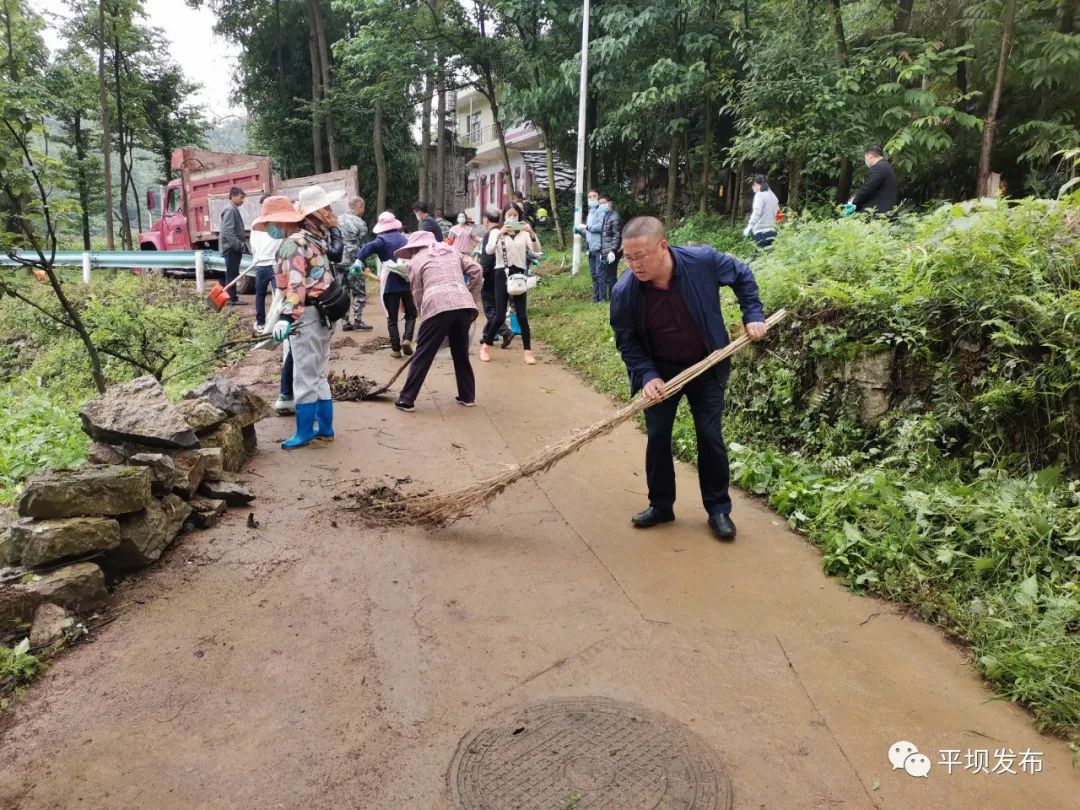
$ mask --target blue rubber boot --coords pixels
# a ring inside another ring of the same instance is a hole
[[[334,438],[333,421],[333,401],[330,399],[319,399],[316,404],[316,417],[318,425],[315,436],[318,438],[327,441],[332,441]]]
[[[308,445],[315,437],[314,424],[316,417],[317,402],[310,403],[299,403],[295,404],[296,418],[296,432],[291,438],[285,441],[281,445],[283,449],[291,449]]]

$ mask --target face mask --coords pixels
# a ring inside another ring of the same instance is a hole
[[[285,235],[283,229],[275,223],[268,223],[266,227],[266,233],[273,239],[283,239]]]
[[[610,208],[609,204],[605,203],[598,204],[598,209],[602,212],[609,212]]]
[[[588,202],[588,206],[591,210],[592,209],[596,208],[598,204],[598,200],[589,199]]]
[[[463,215],[459,215],[457,219],[457,223],[460,224],[465,224],[466,222],[466,217]]]

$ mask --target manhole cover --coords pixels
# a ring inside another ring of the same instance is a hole
[[[606,808],[615,810],[727,810],[731,805],[731,790],[717,757],[701,739],[675,720],[636,705],[600,698],[583,698],[546,701],[503,713],[466,737],[459,746],[448,774],[454,806],[460,810],[575,810]]]

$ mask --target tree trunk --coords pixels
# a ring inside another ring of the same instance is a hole
[[[675,216],[675,199],[677,191],[678,165],[680,146],[681,133],[675,133],[672,138],[669,154],[669,160],[664,222],[669,228],[674,226]]]
[[[324,159],[322,142],[321,91],[320,67],[314,23],[309,19],[308,33],[309,57],[312,86],[312,137],[314,172],[318,174],[324,171]]]
[[[132,196],[135,202],[136,220],[137,229],[136,236],[142,233],[143,228],[143,224],[141,216],[141,203],[137,188],[132,171],[135,159],[134,154],[134,145],[129,137],[128,179]]]
[[[484,65],[484,74],[485,88],[480,90],[487,99],[492,111],[494,124],[500,148],[509,195],[513,196],[516,190],[502,123],[500,119],[497,92],[490,65]]]
[[[842,0],[829,0],[830,11],[833,20],[834,44],[837,61],[846,66],[847,58],[847,49],[840,2]]]
[[[1059,15],[1058,32],[1062,34],[1071,34],[1075,32],[1075,22],[1078,0],[1060,0],[1059,11]]]
[[[446,216],[446,140],[445,136],[446,124],[446,97],[445,74],[441,64],[437,76],[436,90],[438,94],[436,124],[436,166],[435,207],[442,208]]]
[[[987,186],[989,181],[991,156],[997,122],[997,115],[1005,81],[1006,70],[1013,43],[1013,33],[1015,20],[1016,0],[1005,0],[1001,44],[992,95],[984,122],[976,187],[977,196],[992,196]]]
[[[851,161],[847,156],[842,156],[840,162],[840,172],[838,181],[836,199],[838,203],[845,203],[850,198],[853,175],[853,165]]]
[[[373,147],[377,173],[377,211],[381,212],[387,209],[388,174],[386,157],[383,144],[384,106],[381,98],[375,101],[373,132]]]
[[[712,99],[707,93],[704,102],[704,129],[702,141],[702,166],[699,199],[699,214],[703,215],[707,213],[710,188],[711,155],[713,134],[712,125]]]
[[[90,205],[89,178],[86,171],[86,151],[81,111],[76,109],[74,114],[73,137],[77,164],[77,188],[81,212],[81,226],[84,250],[91,250],[89,203]]]
[[[309,0],[309,8],[313,18],[316,37],[321,83],[321,95],[323,103],[323,117],[326,133],[326,140],[331,171],[338,171],[340,167],[339,155],[336,140],[333,110],[333,106],[330,102],[331,85],[330,64],[324,17],[319,0]]]
[[[800,201],[800,197],[802,181],[802,162],[800,158],[792,158],[789,174],[788,207],[794,210]]]
[[[131,227],[128,206],[128,181],[129,169],[127,165],[127,147],[123,113],[123,99],[121,75],[121,63],[122,55],[119,40],[114,31],[113,50],[113,64],[114,88],[116,104],[116,128],[119,164],[120,200],[120,213],[121,217],[120,228],[121,246],[126,250],[132,250]]]
[[[896,7],[893,20],[893,34],[907,34],[910,26],[914,0],[896,0]]]
[[[419,188],[418,199],[424,201],[428,199],[430,188],[430,153],[431,117],[431,95],[434,82],[432,74],[426,74],[424,80],[421,119],[421,146]]]
[[[115,241],[112,202],[111,153],[111,138],[107,84],[105,74],[105,45],[106,39],[105,16],[105,0],[99,0],[98,29],[98,75],[100,114],[102,130],[103,160],[103,194],[105,225],[106,248],[112,251],[115,247]]]
[[[8,71],[9,77],[13,83],[19,83],[19,75],[15,49],[13,43],[13,22],[11,16],[11,0],[4,0],[4,11],[5,35],[8,57]]]
[[[275,23],[275,43],[274,48],[277,73],[277,83],[279,110],[283,112],[288,108],[288,94],[285,83],[285,75],[283,62],[280,0],[273,0]],[[292,176],[292,156],[287,152],[281,155],[282,163],[281,167],[285,177]]]
[[[557,197],[554,170],[554,156],[549,135],[549,128],[542,128],[542,135],[544,139],[546,164],[548,179],[548,196],[551,209],[550,214],[554,223],[558,248],[561,250],[565,249],[565,241],[558,212]]]

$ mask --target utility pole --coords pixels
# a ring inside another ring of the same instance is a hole
[[[589,34],[590,0],[583,0],[583,11],[581,60],[578,119],[574,212],[574,237],[571,273],[575,276],[580,270],[582,247],[582,237],[577,229],[583,224],[582,209],[585,161],[587,92],[588,78],[588,54]]]

